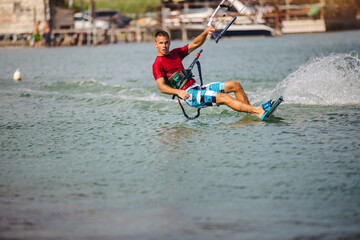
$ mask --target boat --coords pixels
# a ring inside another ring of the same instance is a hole
[[[237,12],[230,12],[229,16],[223,17],[221,13],[217,14],[220,16],[215,19],[215,29],[220,32],[235,15],[237,18],[227,31],[225,36],[229,37],[238,36],[275,36],[275,30],[265,24],[265,22],[262,17],[263,12],[261,8],[257,9],[256,14],[254,10],[245,5],[240,0],[229,1]],[[212,8],[204,8],[200,9],[183,9],[170,12],[164,19],[165,28],[169,30],[173,38],[187,40],[187,38],[194,38],[206,28],[208,20],[214,11]]]

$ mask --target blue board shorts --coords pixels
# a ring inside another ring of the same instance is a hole
[[[224,93],[224,81],[220,82],[216,82],[212,83],[202,86],[197,85],[197,84],[192,86],[188,89],[186,90],[190,95],[190,97],[184,101],[190,106],[193,107],[203,107],[212,106],[216,105],[216,97],[217,93]]]

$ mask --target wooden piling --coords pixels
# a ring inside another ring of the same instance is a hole
[[[182,41],[188,41],[188,36],[187,32],[186,23],[182,23],[181,26]]]

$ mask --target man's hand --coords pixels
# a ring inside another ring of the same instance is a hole
[[[179,90],[179,92],[177,94],[180,98],[184,100],[189,98],[190,97],[189,93],[184,90]]]
[[[213,31],[214,33],[215,29],[213,26],[210,26],[204,31],[209,35],[213,34],[212,33]]]
[[[190,96],[190,94],[184,90],[181,90],[170,87],[169,86],[165,84],[165,79],[162,77],[158,79],[157,78],[156,82],[159,89],[162,93],[173,95],[177,95],[178,96],[182,99],[188,99]]]

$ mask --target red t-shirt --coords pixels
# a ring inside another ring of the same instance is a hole
[[[152,67],[153,69],[153,73],[155,80],[156,80],[162,77],[166,80],[175,72],[184,69],[184,67],[182,63],[182,61],[188,54],[188,45],[184,46],[184,47],[171,50],[166,56],[157,56],[154,62]],[[186,89],[195,83],[195,79],[190,79],[184,86],[182,89]]]

